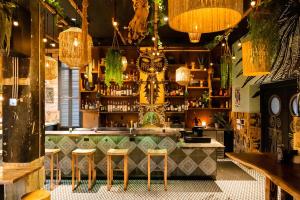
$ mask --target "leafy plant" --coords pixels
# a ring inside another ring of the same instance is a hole
[[[248,21],[249,27],[249,37],[252,43],[254,57],[259,57],[258,55],[262,44],[266,45],[267,62],[270,66],[272,64],[277,52],[279,44],[279,30],[278,19],[280,15],[280,9],[276,8],[277,6],[276,1],[265,1],[249,15]]]
[[[226,120],[226,118],[227,118],[225,113],[217,112],[219,113],[214,113],[213,115],[213,119],[214,123],[218,123],[222,127],[227,130],[231,130],[231,124],[229,119]]]
[[[14,3],[10,2],[0,2],[0,48],[5,50],[8,54],[10,50],[10,43],[12,27],[12,19],[13,11],[16,7],[16,5]]]
[[[202,96],[201,100],[203,104],[207,107],[209,102],[209,93],[206,91],[205,90],[202,94]]]
[[[153,112],[148,112],[144,115],[143,124],[144,125],[150,125],[148,124],[152,125],[157,124],[159,121],[159,117],[158,119],[157,113]]]
[[[123,84],[122,58],[120,51],[120,50],[112,48],[110,48],[107,53],[106,55],[105,62],[105,83],[108,87],[111,85],[111,81],[113,81],[120,86]]]
[[[232,61],[230,56],[229,55],[225,55],[221,57],[221,88],[226,89],[230,88],[232,83]]]
[[[63,17],[65,17],[64,9],[62,8],[58,0],[44,0],[44,2],[48,3],[50,5],[55,9],[57,13]]]

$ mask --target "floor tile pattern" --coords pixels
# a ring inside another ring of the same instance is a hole
[[[69,180],[64,180],[61,185],[51,192],[51,200],[82,200],[86,199],[93,200],[134,200],[138,199],[153,200],[162,200],[166,199],[175,200],[182,200],[180,199],[189,200],[264,200],[264,177],[253,170],[249,169],[237,164],[240,167],[239,170],[243,170],[252,177],[250,180],[219,180],[218,176],[216,181],[210,180],[168,180],[168,191],[164,191],[163,186],[163,180],[153,180],[152,183],[150,192],[147,191],[147,180],[129,180],[129,185],[126,192],[123,191],[123,182],[120,180],[116,180],[110,192],[106,191],[106,180],[98,180],[94,188],[90,191],[87,190],[87,183],[85,180],[73,193],[71,190],[71,184]],[[47,181],[47,188],[49,188],[49,181]],[[234,169],[233,171],[229,173],[234,173]],[[229,160],[224,160],[229,162]]]

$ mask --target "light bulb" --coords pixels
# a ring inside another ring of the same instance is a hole
[[[19,26],[19,22],[17,21],[13,21],[13,26],[18,27]]]
[[[76,20],[76,18],[71,18],[71,20],[75,22]]]
[[[113,26],[115,26],[115,28],[118,24],[118,22],[114,21],[113,22]]]
[[[152,41],[155,41],[157,39],[154,37],[152,37]]]
[[[0,94],[0,101],[2,102],[4,99],[3,94]]]
[[[45,66],[48,67],[49,67],[49,63],[47,62]]]
[[[252,7],[255,7],[256,3],[256,1],[252,0],[250,4]]]
[[[49,44],[53,47],[56,47],[56,44],[54,43]]]
[[[166,16],[163,18],[166,23],[168,21],[168,17]]]
[[[75,38],[73,44],[76,48],[77,47],[79,46],[79,42],[77,38]]]
[[[240,43],[239,41],[238,46],[241,47],[242,45],[241,41]]]
[[[213,66],[213,63],[211,61],[210,66]]]
[[[47,41],[47,38],[43,38],[43,42],[46,43],[47,43],[48,39]]]
[[[155,54],[158,56],[161,54],[158,52]]]
[[[223,48],[225,45],[225,43],[222,43]]]
[[[233,54],[232,59],[233,60],[237,59],[236,58]]]

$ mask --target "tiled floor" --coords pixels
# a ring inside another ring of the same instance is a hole
[[[106,180],[98,180],[92,191],[88,192],[87,189],[87,183],[85,180],[73,193],[71,189],[71,180],[64,180],[61,185],[51,192],[51,199],[64,200],[90,200],[94,199],[109,200],[122,200],[163,199],[182,200],[180,199],[189,200],[187,199],[196,200],[264,200],[264,177],[253,170],[249,169],[237,164],[241,168],[246,172],[244,178],[235,177],[234,170],[231,172],[225,171],[226,175],[218,176],[216,181],[208,180],[168,180],[168,191],[164,191],[162,181],[153,181],[152,188],[150,192],[147,191],[147,180],[129,180],[129,185],[126,192],[123,191],[123,182],[117,180],[111,190],[112,191],[106,191]],[[47,182],[46,188],[49,189],[49,180]],[[220,170],[220,174],[225,172]],[[232,176],[227,174],[232,172]],[[246,177],[250,174],[249,178]]]

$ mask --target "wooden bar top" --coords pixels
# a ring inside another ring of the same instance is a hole
[[[40,169],[43,166],[38,165],[34,165],[29,167],[9,168],[5,168],[7,167],[0,166],[0,185],[12,184],[19,180],[20,179]]]
[[[261,173],[271,180],[275,184],[282,188],[283,190],[287,192],[295,198],[300,199],[300,164],[284,164],[278,163],[276,158],[274,155],[265,153],[225,153],[228,157],[246,166],[254,169]]]

